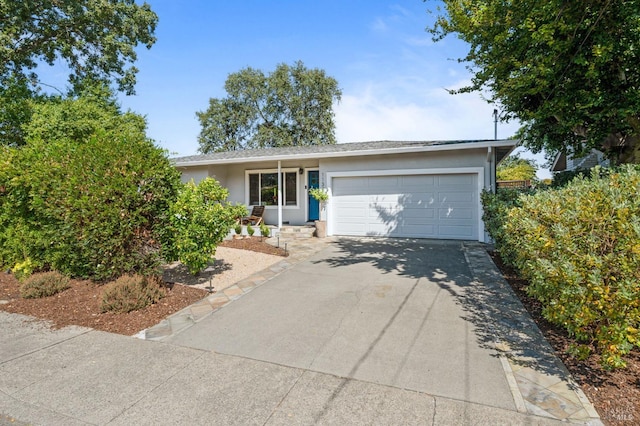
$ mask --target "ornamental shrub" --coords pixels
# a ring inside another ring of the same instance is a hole
[[[265,238],[269,238],[271,234],[271,230],[266,224],[262,223],[259,226],[260,232],[262,237],[263,236]]]
[[[136,126],[123,125],[116,131],[99,131],[81,141],[66,139],[45,141],[40,139],[31,140],[22,148],[1,147],[0,158],[0,267],[13,269],[28,262],[28,272],[44,269],[58,270],[65,275],[104,281],[131,272],[146,273],[156,268],[160,261],[160,238],[169,221],[168,212],[180,186],[180,176],[161,149],[157,148]]]
[[[219,182],[212,178],[206,178],[197,185],[192,181],[183,186],[175,202],[170,209],[170,219],[171,225],[165,233],[167,240],[165,247],[165,257],[169,260],[180,260],[189,270],[194,275],[203,269],[211,261],[217,247],[228,234],[229,230],[239,218],[247,215],[247,208],[242,205],[233,205],[227,202],[228,190],[221,186]]]
[[[56,271],[49,271],[51,272],[36,273],[27,278],[20,287],[20,294],[22,298],[39,298],[51,296],[70,288],[69,278]]]
[[[544,316],[552,322],[563,326],[580,341],[595,343],[602,356],[602,364],[606,367],[621,367],[625,365],[623,358],[634,346],[639,346],[640,308],[640,194],[640,169],[631,165],[609,173],[602,173],[599,168],[594,169],[590,179],[578,177],[562,189],[546,191],[519,199],[523,207],[509,210],[502,234],[502,247],[508,247],[514,264],[529,282],[528,292],[542,302]],[[578,353],[586,353],[587,346],[573,350]]]
[[[123,275],[115,281],[105,285],[102,295],[101,304],[101,312],[127,313],[136,310],[142,309],[157,302],[166,295],[166,290],[160,279],[154,276],[130,275]]]
[[[504,235],[505,229],[504,227],[508,212],[511,208],[521,206],[520,196],[533,194],[535,192],[530,189],[508,188],[501,188],[495,193],[484,190],[481,195],[481,199],[483,207],[483,214],[482,218],[484,222],[486,230],[493,240],[497,251],[502,255],[504,262],[509,262],[509,248],[504,246]]]

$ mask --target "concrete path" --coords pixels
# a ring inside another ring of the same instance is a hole
[[[600,424],[598,416],[564,369],[492,265],[481,245],[474,243],[394,240],[348,240],[320,246],[321,251],[306,259],[294,259],[255,286],[215,306],[199,305],[197,321],[184,321],[185,313],[178,314],[180,327],[161,325],[162,333],[148,332],[155,343],[76,327],[52,332],[19,316],[0,313],[0,423],[17,424],[488,424]]]

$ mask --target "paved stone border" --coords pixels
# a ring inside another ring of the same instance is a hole
[[[463,248],[467,262],[473,274],[474,280],[490,293],[486,296],[491,298],[494,309],[485,316],[496,333],[495,347],[498,352],[518,410],[520,412],[572,422],[594,425],[602,425],[598,413],[564,365],[555,355],[552,348],[495,265],[486,250],[486,246],[480,243],[464,242]]]
[[[234,300],[239,298],[296,264],[306,259],[325,248],[334,239],[330,238],[320,239],[315,238],[303,239],[279,239],[280,247],[284,247],[285,243],[290,255],[279,262],[240,281],[218,293],[214,293],[203,299],[166,318],[156,325],[141,331],[133,336],[145,340],[161,341],[188,328]],[[271,242],[275,245],[276,238],[272,238]]]

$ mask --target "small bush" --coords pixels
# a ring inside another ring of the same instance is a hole
[[[153,277],[147,277],[139,275],[123,275],[115,281],[106,285],[102,294],[101,307],[101,312],[126,313],[146,307],[157,302],[165,296],[166,292],[159,278]]]
[[[242,226],[239,222],[238,224],[236,224],[234,228],[235,232],[237,235],[241,235],[242,233]]]
[[[269,238],[271,233],[271,229],[266,225],[261,223],[259,227],[261,235],[265,238]]]
[[[186,266],[191,274],[195,275],[209,264],[218,244],[227,237],[229,230],[239,217],[247,216],[246,206],[232,204],[226,201],[228,194],[228,190],[221,186],[219,182],[212,178],[206,178],[197,185],[192,181],[183,186],[178,195],[176,202],[172,204],[169,211],[171,224],[169,243],[165,245],[165,258],[169,260],[178,260]]]
[[[252,224],[248,224],[247,227],[247,232],[249,236],[253,236],[255,232],[255,229],[250,225]]]
[[[30,276],[20,287],[20,294],[22,298],[39,298],[51,296],[63,291],[70,287],[69,278],[56,271],[51,271],[49,272],[37,273]]]
[[[622,357],[635,346],[640,346],[640,202],[640,169],[628,166],[617,171],[602,174],[596,167],[590,179],[578,177],[561,189],[541,192],[533,196],[519,198],[523,207],[510,209],[501,236],[501,246],[509,252],[509,257],[529,282],[528,292],[542,302],[544,316],[552,322],[563,326],[581,342],[596,342],[604,367],[623,367],[625,363]],[[585,353],[586,345],[573,351]]]

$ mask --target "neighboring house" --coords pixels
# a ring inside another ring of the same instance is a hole
[[[552,165],[551,170],[553,172],[584,170],[588,170],[598,165],[609,167],[609,161],[601,151],[594,149],[592,149],[588,154],[582,157],[574,157],[565,153],[557,154]]]
[[[384,141],[315,146],[275,148],[224,152],[176,158],[172,160],[186,182],[192,179],[197,182],[207,177],[213,177],[229,190],[229,200],[250,206],[265,205],[265,223],[280,227],[284,224],[299,225],[319,219],[327,220],[327,235],[368,236],[456,239],[485,241],[480,194],[483,189],[494,190],[496,164],[511,152],[517,143],[513,140],[472,141],[422,141],[418,142]],[[325,211],[321,212],[318,203],[308,195],[308,190],[315,187],[325,188],[331,193]]]

